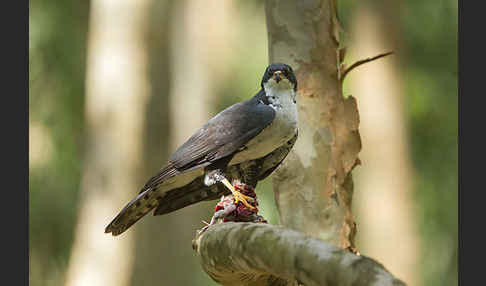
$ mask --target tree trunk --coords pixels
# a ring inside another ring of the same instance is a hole
[[[170,85],[169,80],[171,72],[169,62],[169,45],[170,41],[169,30],[170,15],[174,12],[173,1],[165,0],[151,1],[148,16],[149,25],[146,40],[148,55],[148,69],[151,87],[145,116],[145,124],[143,130],[143,165],[142,169],[143,175],[139,187],[140,187],[167,162],[169,147],[170,122],[169,109],[169,95]],[[192,282],[191,280],[181,281],[172,281],[174,276],[169,273],[177,273],[170,265],[181,262],[177,259],[182,259],[186,257],[172,259],[168,257],[172,248],[178,248],[178,245],[173,245],[173,231],[166,231],[172,228],[174,224],[171,220],[167,221],[162,220],[158,217],[153,217],[151,212],[127,231],[135,231],[135,247],[133,273],[130,285],[160,285],[161,280],[168,283],[163,285],[177,285],[178,282],[188,284]],[[133,190],[134,197],[137,190]]]
[[[298,93],[297,100],[299,116],[299,137],[293,149],[273,177],[274,189],[281,224],[323,240],[343,248],[354,248],[355,225],[351,212],[351,202],[353,191],[352,170],[359,163],[358,154],[361,148],[361,143],[358,129],[359,117],[355,99],[351,97],[343,98],[340,81],[338,24],[334,0],[283,1],[267,0],[265,4],[268,32],[270,62],[283,62],[291,65],[295,71],[298,83]]]
[[[129,285],[133,260],[133,233],[129,232],[117,238],[104,234],[104,228],[127,201],[133,198],[134,192],[139,189],[138,171],[142,164],[142,134],[146,101],[149,89],[146,74],[146,52],[143,39],[146,27],[145,20],[148,6],[146,0],[133,1],[123,0],[116,1],[96,0],[91,2],[86,89],[86,145],[84,167],[81,186],[82,194],[81,203],[73,248],[67,274],[66,285],[117,286]]]

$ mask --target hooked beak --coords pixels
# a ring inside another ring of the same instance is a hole
[[[282,79],[282,74],[281,76],[282,72],[280,71],[276,71],[274,74],[274,78],[277,83],[279,83]]]

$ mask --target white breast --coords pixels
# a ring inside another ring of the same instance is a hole
[[[270,105],[276,112],[275,117],[271,124],[262,131],[254,138],[247,143],[245,150],[236,154],[228,165],[237,164],[249,160],[260,158],[268,154],[288,141],[294,136],[297,131],[297,107],[294,101],[295,97],[295,91],[292,89],[266,89],[266,93],[269,99]]]

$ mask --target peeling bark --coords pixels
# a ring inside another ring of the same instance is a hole
[[[293,285],[304,285],[308,286],[321,285],[406,285],[394,277],[380,264],[370,258],[356,255],[325,242],[302,233],[278,226],[255,223],[235,223],[229,222],[213,226],[193,241],[193,247],[201,257],[204,270],[216,281],[224,285],[270,285],[274,286]]]
[[[299,137],[293,149],[273,177],[274,189],[281,223],[293,229],[298,230],[343,248],[354,248],[355,224],[350,210],[352,200],[353,186],[351,171],[359,163],[358,154],[362,148],[358,129],[359,116],[354,97],[344,98],[341,91],[340,72],[339,25],[334,1],[307,0],[303,1],[286,1],[266,0],[265,5],[268,33],[270,62],[283,62],[291,65],[296,73],[298,84]]]

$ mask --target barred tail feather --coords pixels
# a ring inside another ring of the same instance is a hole
[[[157,207],[154,211],[154,216],[166,214],[196,203],[206,200],[214,200],[220,198],[222,194],[227,194],[231,192],[221,184],[214,184],[209,187],[204,184],[204,176],[199,177],[189,184],[181,188],[174,189],[166,193],[166,195],[159,203]]]
[[[143,217],[158,205],[158,201],[163,199],[165,193],[157,190],[157,188],[149,188],[144,190],[125,206],[120,212],[110,223],[105,229],[105,233],[110,233],[114,236],[120,235],[124,232],[135,223]]]

